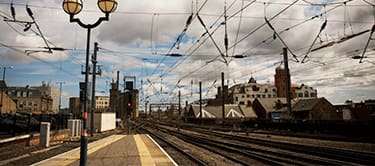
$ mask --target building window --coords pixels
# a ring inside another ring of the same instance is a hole
[[[253,85],[252,88],[253,91],[259,91],[260,88],[255,85]]]
[[[243,96],[242,94],[242,98],[245,98],[244,94]]]
[[[261,95],[257,94],[257,98],[260,98],[260,96]]]
[[[236,101],[238,101],[238,97],[236,97]]]
[[[268,94],[268,98],[271,98],[271,94]]]
[[[250,98],[250,95],[248,93],[247,98]]]
[[[240,87],[240,93],[245,93],[245,87]]]
[[[256,95],[252,94],[252,98],[255,98],[255,96]]]
[[[268,89],[265,89],[264,93],[267,93],[268,91]]]
[[[262,98],[266,98],[266,94],[265,96],[263,93]]]
[[[305,91],[304,96],[305,97],[309,97],[309,95],[308,91]]]
[[[303,93],[298,93],[298,97],[303,97]]]
[[[310,93],[310,97],[316,97],[315,93]]]

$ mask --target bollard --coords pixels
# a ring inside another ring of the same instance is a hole
[[[50,123],[48,122],[41,122],[40,135],[40,145],[45,147],[49,147],[50,137]]]

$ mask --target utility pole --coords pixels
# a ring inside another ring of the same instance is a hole
[[[92,96],[91,103],[91,107],[90,124],[90,135],[93,136],[94,132],[94,116],[96,104],[95,91],[96,75],[101,75],[101,71],[99,68],[99,72],[96,71],[97,63],[97,52],[99,49],[98,44],[96,41],[94,44],[94,53],[92,57],[93,70],[92,75],[92,91],[91,98]]]
[[[179,105],[178,108],[179,112],[179,116],[181,116],[181,93],[179,88],[178,95],[178,101]]]
[[[290,115],[292,114],[291,101],[290,84],[291,84],[290,77],[289,69],[288,64],[288,55],[287,48],[283,48],[283,52],[284,64],[286,76],[286,94],[287,104],[288,114]]]
[[[60,113],[61,109],[61,101],[62,89],[62,85],[66,83],[64,82],[57,82],[55,83],[59,84],[60,90],[59,103],[58,109],[60,110],[58,110]]]
[[[148,101],[145,101],[145,113],[147,119],[147,109]]]
[[[221,92],[222,98],[222,113],[223,123],[224,125],[225,115],[225,103],[224,88],[224,72],[221,73],[222,88]]]
[[[199,88],[200,100],[200,114],[201,124],[203,124],[203,118],[202,103],[202,83],[200,80],[199,84]]]

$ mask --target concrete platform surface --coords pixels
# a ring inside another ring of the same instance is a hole
[[[113,135],[94,142],[88,144],[88,166],[111,166],[136,165],[149,166],[153,165],[158,166],[170,166],[177,165],[169,155],[148,135]],[[74,166],[79,166],[80,151],[79,147],[72,150],[53,157],[39,162],[32,165],[35,166],[67,166],[65,165]]]

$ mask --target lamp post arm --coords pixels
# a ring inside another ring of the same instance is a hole
[[[105,13],[105,17],[101,17],[93,24],[84,24],[80,19],[76,18],[74,18],[74,15],[70,15],[70,22],[76,22],[82,27],[88,29],[94,28],[98,26],[102,21],[108,21],[109,19],[109,13]]]

